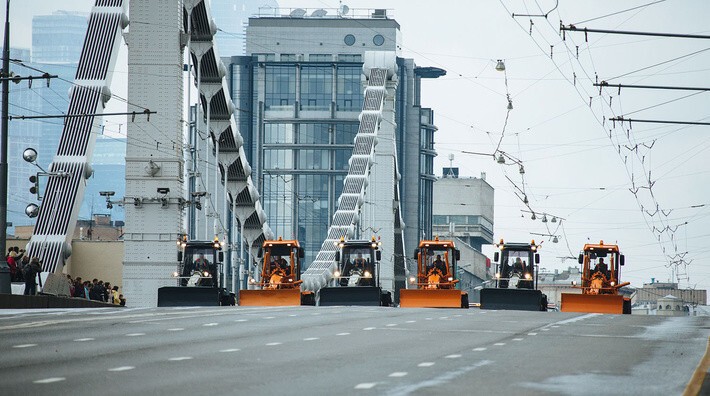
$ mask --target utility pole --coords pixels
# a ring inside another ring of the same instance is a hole
[[[8,126],[9,106],[8,102],[9,98],[9,69],[10,47],[9,32],[10,34],[9,19],[10,0],[6,0],[6,15],[4,35],[2,70],[2,110],[2,118],[0,128],[1,137],[0,146],[0,252],[3,256],[0,259],[0,294],[11,294],[11,278],[10,269],[5,258],[7,233],[7,210],[8,192],[7,188],[8,180]]]

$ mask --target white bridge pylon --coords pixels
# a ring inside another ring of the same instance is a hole
[[[397,86],[395,53],[382,51],[366,52],[363,70],[367,80],[359,127],[349,165],[348,173],[344,181],[344,186],[325,241],[315,259],[302,276],[306,290],[317,291],[331,282],[335,268],[336,243],[341,239],[368,239],[373,236],[381,240],[382,260],[380,264],[380,286],[384,289],[395,293],[405,286],[406,273],[405,266],[403,228],[398,182],[400,177],[397,167],[397,161],[394,108],[395,92]]]

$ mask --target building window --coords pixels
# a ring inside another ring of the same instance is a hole
[[[331,62],[332,60],[332,55],[330,54],[310,54],[309,57],[309,61],[312,62]]]
[[[338,61],[341,62],[354,62],[361,63],[362,61],[362,55],[358,54],[339,54],[338,57]]]
[[[362,67],[358,66],[337,66],[337,77],[336,100],[337,110],[342,111],[359,111],[362,107],[363,89],[361,83],[361,79]]]
[[[379,34],[373,37],[373,44],[377,46],[381,46],[383,45],[385,40],[383,36]]]
[[[328,66],[303,66],[301,70],[301,101],[303,110],[328,110],[332,101],[332,82],[333,74],[332,67]]]
[[[301,149],[303,150],[299,150],[299,164],[298,169],[303,170],[329,170],[329,150],[305,150]]]
[[[268,65],[265,71],[265,105],[266,109],[284,109],[294,105],[296,98],[296,66]]]
[[[273,170],[280,169],[293,169],[293,154],[292,150],[276,149],[265,149],[264,152],[264,168]]]
[[[333,168],[335,170],[343,170],[347,171],[349,168],[349,159],[352,155],[352,149],[339,149],[335,151],[335,160]]]
[[[356,40],[355,36],[351,34],[349,34],[344,37],[344,43],[349,46],[351,46],[355,44]]]
[[[319,124],[300,124],[299,128],[298,139],[299,144],[330,144],[330,131],[331,125],[329,124],[317,123]]]
[[[358,131],[359,125],[354,123],[347,124],[335,124],[335,135],[334,139],[336,144],[343,144],[354,145],[354,140],[356,135]]]
[[[276,235],[293,235],[292,223],[293,217],[293,178],[280,175],[265,174],[264,176],[263,199],[264,210],[267,213],[269,225]]]
[[[280,60],[283,62],[296,62],[297,60],[297,55],[295,54],[281,54],[280,56]]]
[[[304,262],[309,263],[313,261],[315,256],[321,247],[322,241],[326,239],[331,216],[328,199],[329,193],[328,185],[329,181],[329,175],[297,175],[298,185],[297,203],[298,219],[298,232],[297,236],[300,241],[304,241],[302,245],[305,251],[306,255]]]
[[[265,124],[264,139],[264,144],[289,144],[294,142],[293,124],[275,124],[268,123],[270,124]]]

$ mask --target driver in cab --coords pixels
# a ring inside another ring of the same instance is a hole
[[[208,270],[210,262],[206,259],[204,254],[202,252],[197,259],[195,259],[194,263],[194,267],[193,267],[195,270],[204,271]]]

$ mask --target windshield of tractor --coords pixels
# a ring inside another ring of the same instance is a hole
[[[346,267],[352,267],[353,269],[366,270],[372,271],[374,261],[373,254],[373,250],[369,247],[345,247],[342,252],[342,261]]]
[[[532,252],[528,251],[502,250],[501,265],[510,275],[516,274],[522,278],[528,270],[528,266],[531,262],[532,256]]]
[[[424,255],[423,256],[424,263],[423,264],[423,270],[427,273],[434,271],[435,272],[440,272],[442,277],[450,274],[450,265],[452,262],[453,256],[450,248],[443,248],[431,247],[423,250]]]
[[[211,273],[215,267],[214,249],[210,247],[188,247],[185,252],[184,271],[184,276],[188,276],[197,271],[202,272],[207,271]]]

